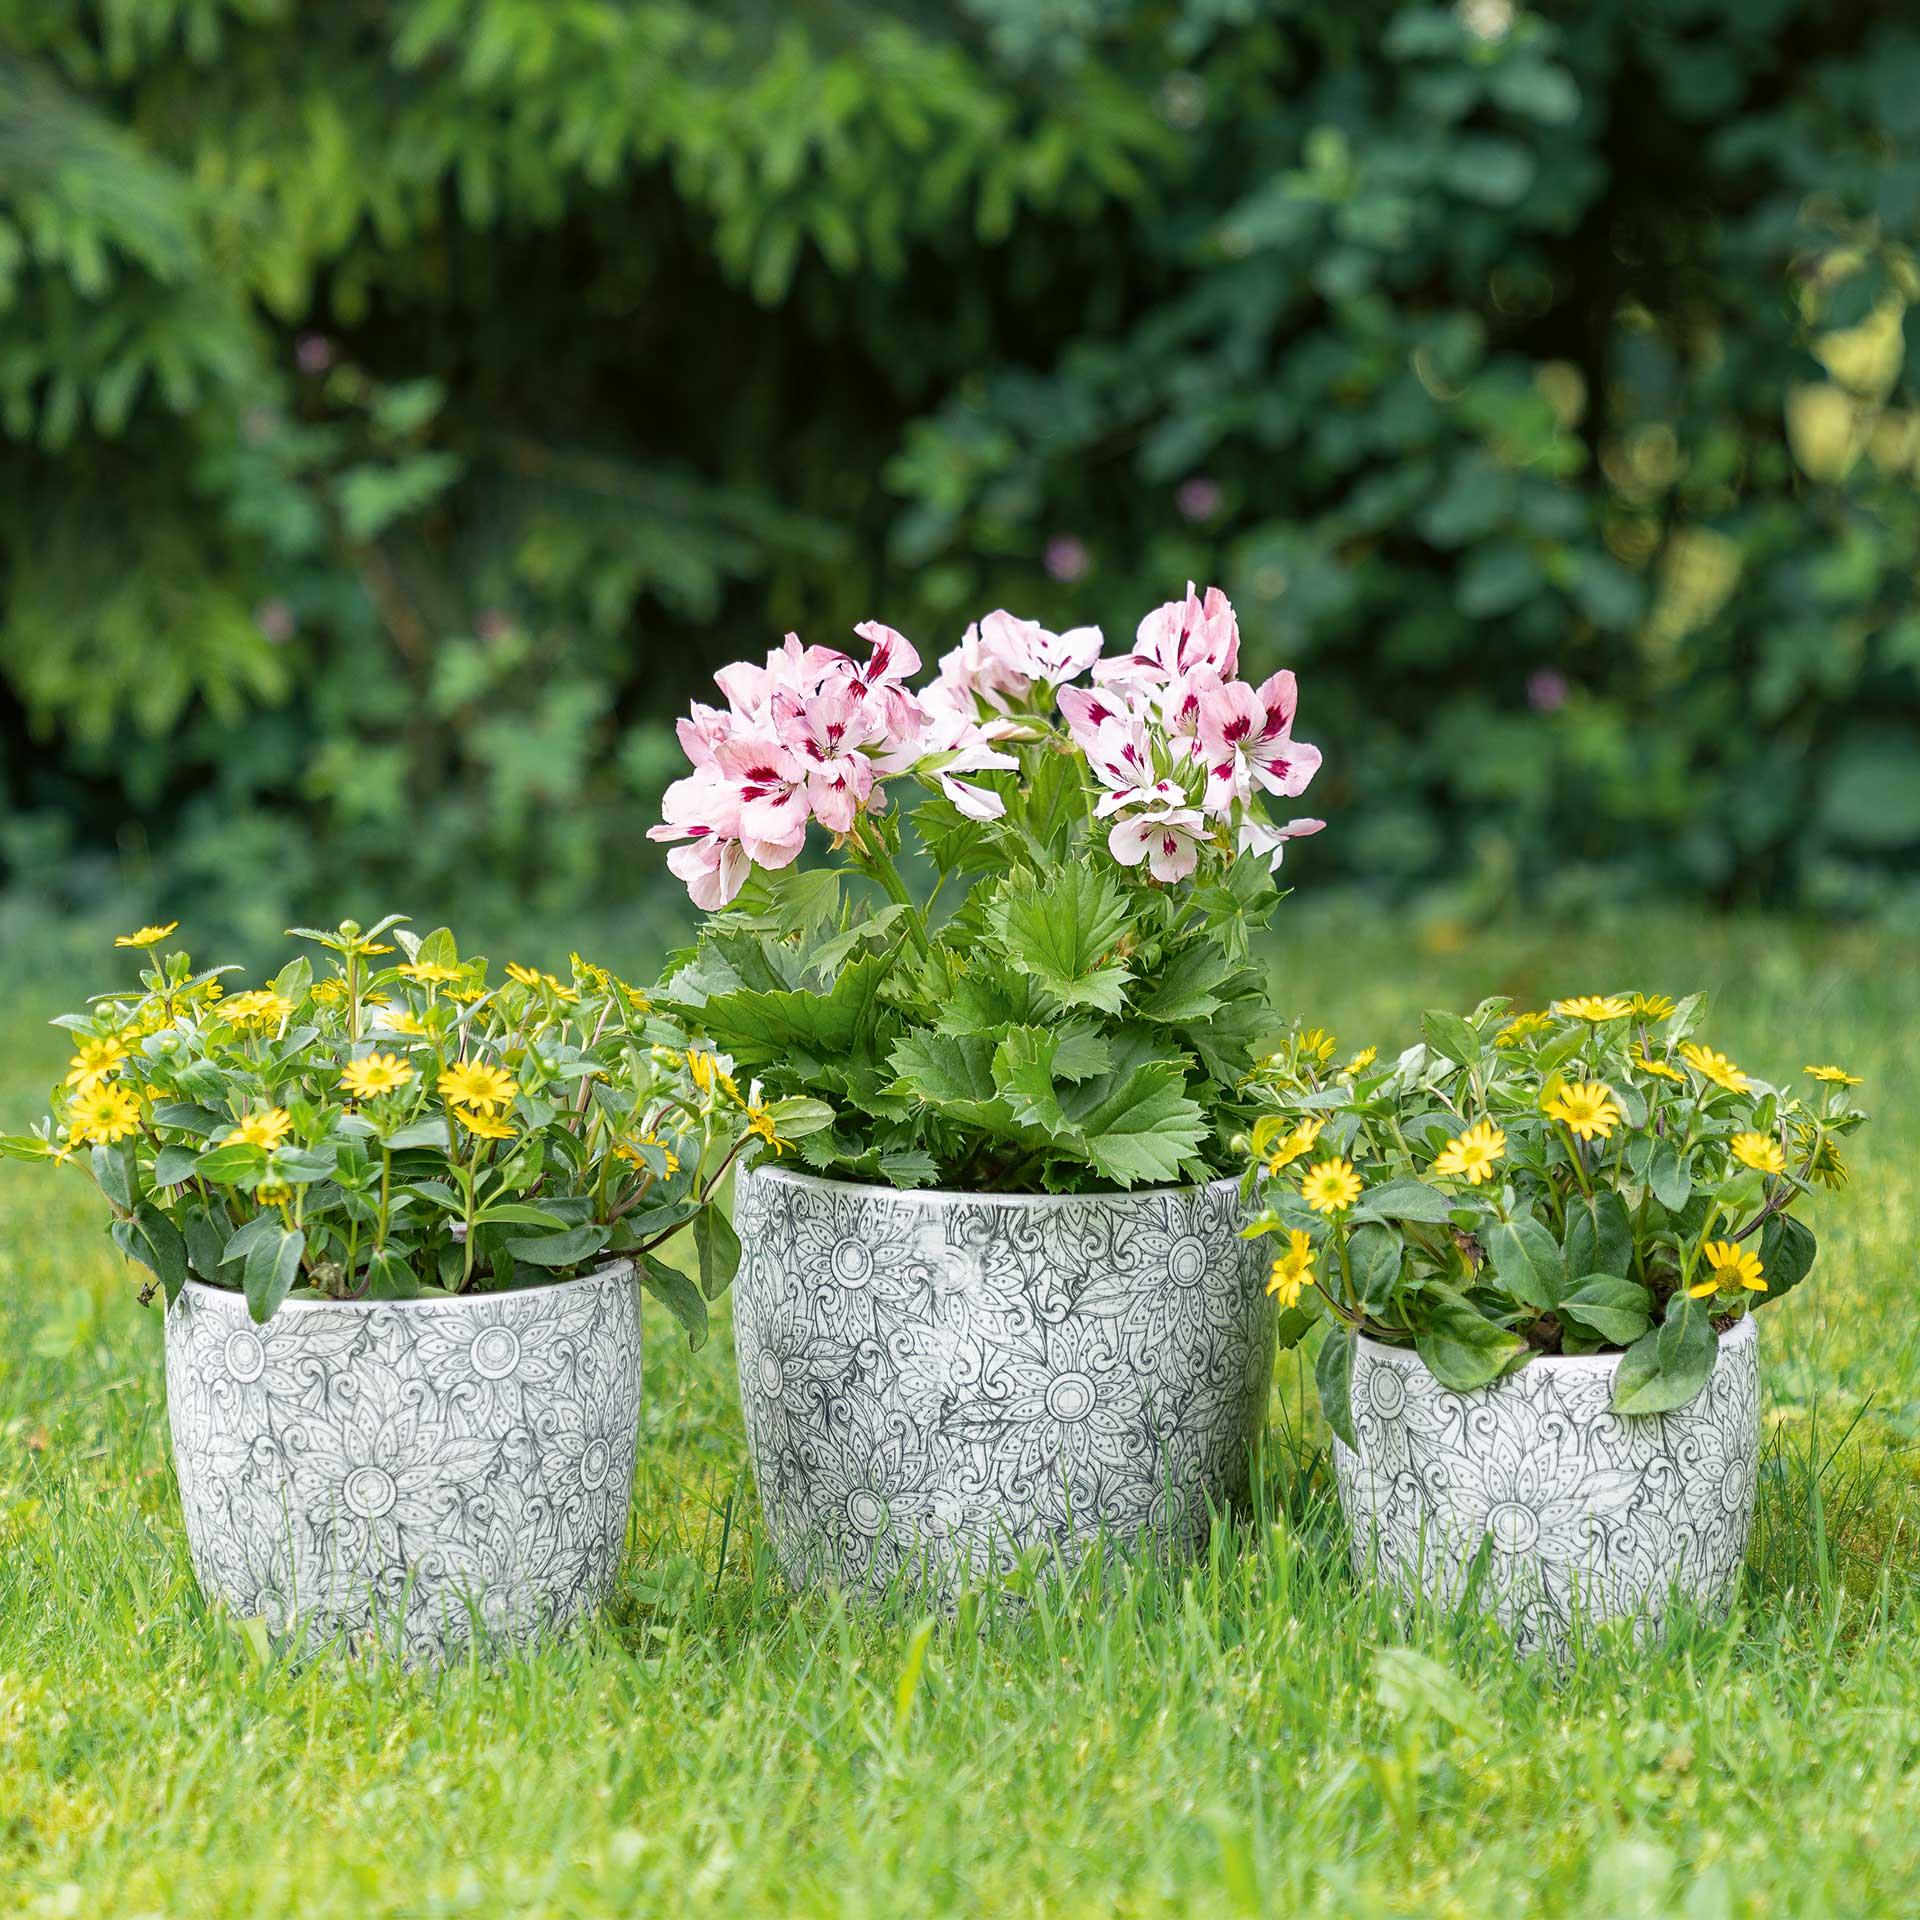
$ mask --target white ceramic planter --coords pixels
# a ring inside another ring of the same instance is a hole
[[[626,1263],[549,1288],[412,1301],[287,1303],[264,1325],[253,1324],[241,1294],[189,1282],[166,1314],[166,1369],[174,1456],[193,1565],[203,1590],[243,1616],[263,1616],[276,1634],[302,1622],[311,1637],[383,1642],[410,1659],[445,1658],[475,1635],[515,1642],[564,1625],[608,1594],[624,1544],[637,1442],[641,1376],[641,1317],[632,1266]]]
[[[1479,1593],[1526,1650],[1562,1651],[1575,1609],[1589,1620],[1632,1619],[1649,1636],[1662,1630],[1670,1597],[1676,1590],[1708,1614],[1725,1609],[1743,1559],[1754,1506],[1759,1440],[1758,1342],[1751,1316],[1722,1335],[1714,1372],[1691,1404],[1663,1415],[1620,1416],[1610,1407],[1617,1356],[1544,1356],[1486,1389],[1460,1395],[1443,1388],[1413,1352],[1361,1338],[1351,1381],[1357,1453],[1335,1441],[1336,1477],[1357,1567],[1403,1591],[1452,1605],[1477,1576]]]
[[[1237,1237],[1243,1217],[1236,1184],[1082,1197],[906,1193],[757,1168],[739,1178],[735,1219],[744,1254],[733,1288],[737,1360],[747,1435],[768,1529],[784,1570],[798,1584],[820,1575],[877,1593],[901,1578],[948,1595],[1039,1545],[1072,1562],[1095,1537],[1192,1541],[1205,1530],[1208,1508],[1241,1500],[1268,1401],[1274,1321],[1258,1247]]]

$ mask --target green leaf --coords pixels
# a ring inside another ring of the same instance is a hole
[[[1692,1189],[1691,1164],[1671,1142],[1662,1140],[1655,1149],[1649,1170],[1649,1180],[1654,1196],[1667,1211],[1677,1213],[1685,1207]]]
[[[1627,1347],[1641,1338],[1651,1325],[1652,1299],[1647,1288],[1613,1274],[1591,1272],[1573,1284],[1563,1295],[1556,1310],[1563,1319],[1570,1318],[1598,1333],[1610,1346]]]
[[[151,1182],[157,1189],[179,1185],[193,1177],[199,1150],[179,1144],[169,1144],[160,1148],[156,1154]]]
[[[798,1140],[832,1126],[835,1118],[834,1108],[826,1101],[804,1096],[791,1096],[771,1102],[768,1110],[777,1134],[783,1139]]]
[[[1206,1132],[1206,1116],[1186,1092],[1185,1071],[1175,1063],[1153,1062],[1138,1067],[1092,1111],[1077,1119],[1076,1131],[1094,1168],[1123,1188],[1142,1183],[1167,1183],[1177,1179],[1182,1161],[1194,1154]]]
[[[443,1116],[417,1120],[384,1137],[383,1145],[390,1151],[396,1152],[417,1148],[428,1148],[451,1151],[447,1123]]]
[[[220,1269],[229,1234],[224,1219],[217,1221],[209,1207],[196,1202],[180,1210],[179,1221],[192,1271],[208,1282],[219,1283],[222,1279]]]
[[[611,1235],[611,1227],[585,1223],[560,1233],[510,1238],[504,1243],[517,1260],[545,1268],[562,1268],[582,1264],[603,1249]]]
[[[1760,1253],[1767,1290],[1755,1304],[1776,1300],[1802,1281],[1814,1264],[1817,1248],[1815,1236],[1799,1219],[1784,1213],[1773,1216],[1762,1230]]]
[[[1524,1340],[1489,1320],[1453,1289],[1436,1283],[1429,1283],[1422,1292],[1423,1322],[1415,1337],[1415,1351],[1443,1386],[1457,1392],[1469,1392],[1486,1385],[1509,1369],[1513,1361],[1526,1351]]]
[[[188,1275],[188,1259],[186,1242],[174,1222],[152,1205],[144,1203],[135,1213],[135,1222],[152,1255],[148,1263],[162,1280],[169,1305],[177,1297]]]
[[[1014,967],[1036,979],[1065,1007],[1085,1006],[1116,1014],[1125,1005],[1126,965],[1107,961],[1110,950],[1127,924],[1127,907],[1118,884],[1102,870],[1086,864],[1067,864],[1037,883],[1028,877],[1004,884],[988,907],[988,920]]]
[[[692,1217],[691,1232],[697,1255],[701,1290],[709,1301],[717,1299],[733,1281],[741,1259],[741,1246],[730,1219],[716,1202],[708,1202]]]
[[[1368,1223],[1355,1227],[1348,1241],[1348,1264],[1357,1296],[1368,1313],[1378,1319],[1389,1303],[1400,1278],[1404,1253],[1399,1236],[1384,1225]]]
[[[1447,1059],[1463,1065],[1471,1065],[1478,1061],[1483,1051],[1482,1037],[1460,1016],[1443,1010],[1430,1010],[1421,1015],[1421,1031],[1429,1049]]]
[[[1571,1274],[1626,1274],[1632,1266],[1632,1232],[1624,1199],[1615,1189],[1602,1189],[1591,1200],[1577,1193],[1569,1198],[1564,1248],[1566,1271]]]
[[[276,1226],[274,1231],[253,1243],[247,1254],[243,1274],[243,1285],[250,1316],[257,1324],[267,1321],[276,1312],[293,1284],[305,1247],[305,1234],[297,1229],[281,1230]]]
[[[1669,1300],[1664,1323],[1640,1337],[1625,1352],[1615,1374],[1612,1402],[1614,1410],[1623,1414],[1650,1414],[1673,1410],[1691,1402],[1706,1384],[1716,1362],[1718,1345],[1706,1307],[1678,1292]]]
[[[229,1116],[191,1102],[171,1101],[157,1104],[152,1115],[155,1126],[190,1133],[202,1138],[207,1138],[233,1124]]]
[[[1402,1178],[1385,1182],[1364,1191],[1354,1210],[1354,1220],[1376,1219],[1445,1225],[1453,1211],[1467,1203],[1449,1197],[1415,1179]]]
[[[284,1147],[275,1151],[269,1158],[268,1175],[272,1181],[290,1185],[309,1185],[332,1176],[337,1167],[337,1151],[331,1148],[311,1150],[297,1147]]]
[[[1349,1449],[1358,1450],[1358,1442],[1352,1418],[1351,1389],[1352,1364],[1357,1342],[1354,1331],[1343,1324],[1336,1324],[1329,1329],[1316,1357],[1315,1377],[1322,1412],[1331,1430]]]
[[[996,1049],[990,1037],[974,1034],[947,1034],[924,1030],[905,1033],[892,1049],[891,1063],[899,1088],[931,1103],[955,1118],[1001,1138],[1020,1131],[1013,1112],[999,1091],[992,1066]]]
[[[1539,1221],[1525,1217],[1492,1225],[1481,1233],[1496,1274],[1508,1292],[1535,1311],[1544,1313],[1554,1311],[1567,1286],[1567,1272],[1562,1253],[1549,1230]]]
[[[515,1202],[501,1202],[484,1206],[475,1216],[476,1224],[506,1224],[538,1226],[550,1230],[565,1230],[569,1223],[554,1213],[527,1203]],[[420,1183],[411,1190],[417,1191],[428,1183]]]
[[[419,1298],[422,1291],[417,1273],[406,1253],[389,1248],[379,1248],[369,1258],[367,1272],[367,1296],[375,1299],[398,1300]]]
[[[879,991],[893,964],[889,955],[866,955],[842,967],[828,990],[772,988],[746,989],[710,995],[698,1012],[698,1025],[718,1049],[729,1052],[749,1070],[791,1066],[797,1056],[801,1062],[835,1062],[857,1052],[872,1054],[881,1011]]]
[[[1135,1010],[1139,1017],[1158,1023],[1177,1024],[1207,1019],[1221,1008],[1225,1000],[1217,990],[1229,983],[1238,969],[1219,944],[1203,939],[1181,949],[1136,997]]]
[[[232,1232],[225,1242],[219,1262],[222,1266],[245,1260],[260,1241],[276,1234],[281,1230],[281,1222],[275,1212],[263,1211]]]
[[[699,1289],[688,1276],[651,1254],[642,1255],[639,1272],[642,1284],[667,1307],[681,1325],[687,1337],[690,1351],[698,1351],[708,1339],[708,1319],[707,1304]]]
[[[208,1150],[196,1157],[195,1170],[199,1177],[220,1185],[253,1186],[264,1178],[267,1165],[267,1153],[258,1146],[245,1142],[232,1142]]]
[[[94,1177],[103,1193],[115,1206],[124,1212],[132,1211],[136,1186],[135,1171],[131,1150],[126,1142],[115,1145],[97,1145],[92,1149],[91,1162]]]

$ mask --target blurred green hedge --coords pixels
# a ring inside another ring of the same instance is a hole
[[[659,871],[641,835],[677,756],[664,722],[718,661],[880,611],[936,654],[991,604],[1119,631],[1190,576],[1222,581],[1240,606],[1251,665],[1302,670],[1302,728],[1329,756],[1313,800],[1335,828],[1300,852],[1296,873],[1440,899],[1454,915],[1654,893],[1920,916],[1920,410],[1910,349],[1920,325],[1920,30],[1887,8],[1797,0],[1599,0],[1549,7],[1093,0],[701,5],[695,0],[119,0],[98,7],[3,0],[0,67],[0,862],[16,890],[141,875],[168,910],[279,924],[294,905],[444,897],[486,914],[569,912]]]

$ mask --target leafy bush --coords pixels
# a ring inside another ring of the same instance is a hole
[[[1469,1393],[1545,1354],[1624,1351],[1612,1398],[1620,1413],[1659,1413],[1691,1402],[1714,1368],[1718,1331],[1803,1281],[1815,1261],[1815,1236],[1793,1210],[1819,1185],[1840,1188],[1849,1177],[1838,1143],[1866,1122],[1844,1068],[1810,1064],[1811,1100],[1752,1078],[1697,1036],[1705,999],[1606,993],[1556,1002],[1550,1012],[1514,1014],[1506,998],[1487,999],[1469,1017],[1429,1012],[1422,1041],[1383,1067],[1371,1048],[1337,1068],[1330,1036],[1297,1030],[1254,1078],[1269,1111],[1253,1130],[1249,1182],[1269,1203],[1248,1232],[1283,1236],[1269,1284],[1286,1310],[1284,1336],[1297,1341],[1322,1309],[1335,1323],[1317,1362],[1322,1401],[1333,1428],[1354,1446],[1347,1387],[1357,1334],[1412,1348],[1445,1387]]]
[[[261,987],[225,992],[226,966],[196,971],[185,951],[157,954],[173,927],[146,927],[117,941],[142,958],[137,989],[107,991],[57,1023],[74,1033],[75,1053],[48,1118],[35,1133],[0,1139],[6,1157],[80,1167],[108,1204],[114,1241],[171,1301],[188,1279],[244,1291],[253,1319],[266,1321],[288,1297],[399,1299],[550,1284],[626,1257],[699,1343],[706,1334],[705,1301],[731,1281],[739,1249],[715,1193],[737,1154],[828,1118],[805,1103],[760,1107],[652,1011],[646,996],[576,955],[567,980],[514,963],[490,986],[485,959],[461,956],[445,928],[419,938],[392,916],[372,926],[300,931],[331,959],[320,974],[302,954]],[[700,1288],[660,1251],[683,1231],[696,1248]]]
[[[1142,619],[1130,651],[1105,655],[1098,629],[1055,634],[998,611],[971,628],[919,694],[905,684],[921,663],[903,635],[869,623],[867,661],[789,640],[765,665],[723,669],[724,711],[697,705],[680,730],[696,771],[668,791],[662,828],[697,903],[720,911],[660,990],[693,1029],[796,1106],[815,1099],[834,1119],[798,1143],[811,1166],[844,1177],[972,1191],[1094,1191],[1210,1178],[1228,1166],[1257,1043],[1275,1023],[1249,936],[1271,916],[1285,844],[1324,823],[1271,818],[1270,805],[1303,792],[1320,764],[1318,749],[1291,738],[1296,686],[1284,671],[1257,689],[1235,678],[1241,639],[1230,603],[1189,590]],[[923,900],[901,874],[901,791],[909,779],[925,790],[910,818],[934,878]],[[836,865],[800,868],[810,823],[829,832]]]
[[[753,652],[770,629],[840,630],[884,603],[916,634],[953,637],[965,608],[1016,603],[1062,629],[1146,602],[1167,577],[1222,578],[1247,619],[1252,669],[1311,663],[1342,768],[1324,804],[1346,827],[1315,859],[1396,890],[1450,882],[1459,912],[1619,886],[1854,910],[1920,908],[1920,415],[1907,345],[1920,323],[1920,31],[1881,10],[1786,0],[1310,5],[1279,18],[1198,0],[1064,7],[982,0],[905,15],[865,0],[797,14],[679,0],[427,0],[310,10],[271,0],[129,0],[110,8],[15,9],[0,82],[0,843],[14,880],[71,884],[73,855],[105,851],[257,934],[284,924],[281,901],[396,880],[488,915],[574,909],[625,867],[672,762],[663,722],[712,661]]]

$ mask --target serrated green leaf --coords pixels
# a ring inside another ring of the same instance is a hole
[[[989,905],[988,921],[1012,965],[1034,978],[1065,1007],[1084,1006],[1115,1014],[1124,1006],[1129,972],[1124,964],[1110,959],[1110,951],[1127,923],[1127,907],[1119,887],[1106,872],[1086,864],[1066,864],[1037,883],[1028,878],[1005,884]]]
[[[1207,1132],[1204,1112],[1187,1094],[1184,1070],[1170,1063],[1151,1063],[1134,1069],[1117,1089],[1077,1122],[1076,1132],[1093,1167],[1123,1188],[1138,1184],[1172,1182],[1179,1175],[1182,1161],[1194,1153]]]

